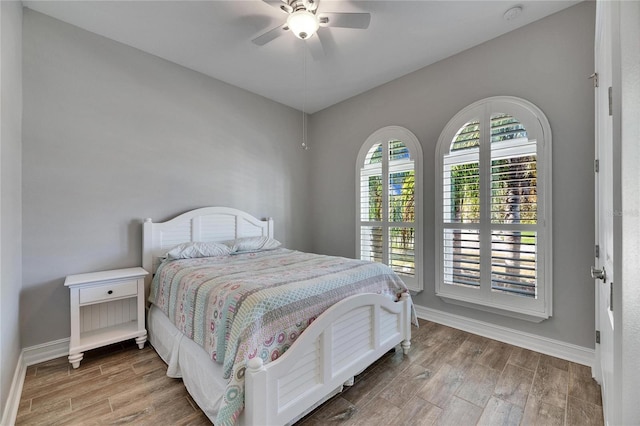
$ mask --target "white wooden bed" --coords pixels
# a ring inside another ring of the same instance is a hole
[[[315,320],[280,358],[264,365],[259,356],[250,360],[245,376],[245,409],[238,423],[250,425],[280,425],[293,423],[323,402],[342,390],[343,385],[353,384],[353,378],[385,353],[400,344],[405,355],[410,347],[411,325],[411,298],[406,292],[399,302],[392,302],[389,298],[375,294],[363,294],[349,297],[332,306]],[[188,212],[164,223],[155,223],[150,219],[146,219],[143,226],[143,267],[153,274],[159,264],[158,257],[177,245],[186,242],[218,242],[251,236],[273,236],[273,219],[259,220],[249,214],[235,209],[222,207],[207,207]],[[208,399],[212,398],[202,378],[217,374],[214,362],[206,359],[194,368],[193,362],[180,372],[190,393],[207,414]],[[196,344],[171,331],[175,341],[161,342],[154,332],[154,325],[150,320],[148,326],[152,345],[164,346],[192,346]],[[151,273],[147,281],[147,295],[151,278]]]

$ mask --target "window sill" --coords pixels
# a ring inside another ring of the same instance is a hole
[[[549,318],[551,315],[534,311],[522,309],[515,309],[511,307],[506,308],[501,305],[495,305],[487,302],[474,299],[466,298],[455,295],[445,294],[436,292],[436,295],[441,298],[444,302],[456,305],[484,311],[504,316],[525,320],[530,322],[539,323]]]
[[[403,279],[402,275],[400,275],[401,278],[407,287],[409,291],[413,294],[417,294],[423,291],[423,287],[421,283],[410,282],[408,283],[406,282],[408,281]]]

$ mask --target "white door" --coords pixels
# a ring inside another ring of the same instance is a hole
[[[616,326],[614,319],[613,310],[617,308],[612,305],[612,292],[615,284],[614,267],[614,218],[616,214],[614,199],[619,193],[615,191],[613,121],[610,109],[610,88],[612,84],[612,49],[611,2],[598,2],[596,18],[595,59],[597,86],[595,92],[595,171],[596,256],[592,275],[595,279],[596,327],[600,335],[600,343],[596,345],[596,361],[594,367],[594,377],[601,383],[605,424],[617,424],[617,403],[614,366],[615,335],[614,330]]]

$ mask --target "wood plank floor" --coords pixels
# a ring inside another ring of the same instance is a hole
[[[592,378],[588,367],[527,350],[430,322],[420,321],[420,329],[415,329],[410,354],[389,353],[356,378],[355,384],[320,407],[299,422],[300,426],[331,425],[457,425],[603,425],[600,387]],[[66,357],[31,366],[27,370],[17,421],[21,425],[104,424],[168,425],[206,425],[211,424],[188,395],[181,380],[165,377],[166,366],[150,346],[140,351],[132,341],[87,352],[79,369],[71,369]]]

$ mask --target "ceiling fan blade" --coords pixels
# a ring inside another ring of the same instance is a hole
[[[325,56],[325,52],[321,38],[319,33],[316,33],[315,36],[305,40],[306,45],[313,59],[316,61],[323,59]]]
[[[317,10],[319,4],[319,0],[303,0],[303,3],[302,1],[304,8],[308,11],[313,12],[316,10]],[[285,1],[287,0],[282,0]]]
[[[369,27],[371,16],[369,13],[334,13],[322,12],[320,15],[320,26],[327,27],[353,28],[354,29],[366,29]]]
[[[253,39],[252,42],[258,46],[262,46],[280,36],[290,29],[288,27],[285,23],[285,25],[281,25],[272,29]]]

